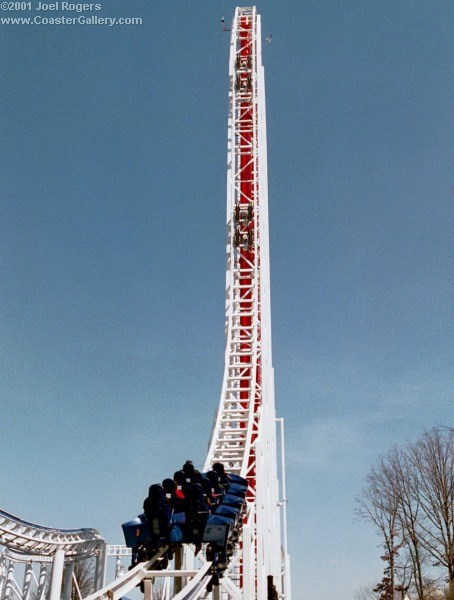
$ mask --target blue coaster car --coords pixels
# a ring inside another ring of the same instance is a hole
[[[236,523],[240,515],[240,511],[235,507],[227,505],[222,504],[215,508],[214,514],[220,516],[226,517],[232,519]]]
[[[217,515],[210,515],[207,520],[202,541],[214,545],[218,548],[225,548],[227,542],[233,531],[234,525],[234,520],[228,517]]]
[[[226,505],[221,505],[216,508],[214,515],[224,517],[232,520],[232,527],[229,536],[229,540],[237,541],[239,536],[239,532],[243,521],[241,511],[234,507]]]
[[[227,493],[222,498],[221,504],[219,505],[224,505],[231,506],[238,509],[240,512],[245,503],[243,499],[238,496]]]
[[[233,483],[231,483],[228,488],[227,493],[228,494],[237,496],[245,500],[247,492],[247,487],[244,486],[239,484]]]
[[[144,519],[140,517],[122,524],[122,527],[125,539],[126,546],[130,548],[134,548],[140,545],[145,544],[150,542],[151,540],[149,529]]]
[[[229,479],[231,484],[237,484],[241,485],[247,489],[248,487],[248,481],[244,478],[236,474],[230,473],[229,475]]]
[[[221,573],[227,568],[228,562],[228,557],[232,555],[234,546],[231,540],[234,535],[235,524],[233,519],[218,515],[209,515],[204,534],[203,541],[207,543],[207,549],[206,553],[207,559],[212,561],[215,566],[215,573]]]

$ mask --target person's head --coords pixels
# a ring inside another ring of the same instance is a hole
[[[207,472],[206,477],[210,483],[211,485],[212,491],[213,489],[215,493],[218,493],[220,489],[219,481],[219,477],[215,470],[211,470]]]
[[[218,475],[221,480],[222,480],[223,477],[225,477],[225,469],[223,463],[219,462],[217,462],[213,464],[213,469]]]
[[[152,500],[158,500],[162,499],[163,495],[163,488],[161,484],[152,484],[149,488],[149,492],[148,497]]]
[[[186,483],[186,476],[185,471],[182,470],[175,472],[173,478],[177,486],[184,486]]]
[[[194,478],[195,474],[195,470],[192,461],[186,461],[184,465],[183,466],[183,470],[186,476],[186,479],[192,480]]]
[[[176,484],[174,480],[169,478],[163,479],[162,486],[165,494],[169,494],[171,495],[175,493],[176,488]]]

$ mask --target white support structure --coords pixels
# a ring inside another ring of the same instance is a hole
[[[249,483],[247,526],[243,534],[243,552],[239,576],[230,578],[237,588],[242,589],[242,600],[266,600],[269,596],[269,576],[279,596],[291,600],[287,549],[281,542],[282,504],[279,500],[279,487],[277,469],[276,427],[272,357],[269,253],[267,157],[264,71],[261,54],[261,23],[256,8],[236,8],[231,31],[229,74],[230,78],[228,133],[227,214],[226,336],[225,367],[220,403],[205,465],[206,471],[217,461],[224,463],[226,469],[247,478]]]
[[[96,567],[95,589],[98,589],[104,585],[105,559],[105,541],[95,529],[76,529],[66,530],[46,527],[29,522],[0,510],[0,545],[7,549],[1,554],[0,569],[0,600],[10,600],[14,597],[18,600],[30,600],[31,595],[39,600],[43,600],[47,592],[47,575],[52,564],[50,591],[50,600],[60,600],[65,560],[71,573],[73,561],[96,557]],[[15,570],[23,565],[23,576],[20,584]],[[70,581],[68,576],[66,588],[67,594],[70,594]],[[38,569],[36,574],[33,568]]]
[[[29,600],[30,596],[38,600],[43,600],[46,591],[47,575],[50,571],[52,557],[22,555],[9,550],[4,550],[0,555],[0,600],[13,597],[19,600]]]
[[[54,555],[57,550],[62,549],[67,557],[87,557],[96,555],[105,544],[104,540],[95,529],[72,529],[68,530],[46,527],[29,522],[0,510],[0,545],[24,555],[38,555],[49,556]]]
[[[125,573],[128,568],[122,564],[122,557],[128,557],[129,561],[132,554],[132,549],[127,547],[124,545],[107,545],[106,550],[106,557],[110,556],[115,557],[115,579],[117,579]],[[97,589],[102,589],[103,585],[96,588]]]

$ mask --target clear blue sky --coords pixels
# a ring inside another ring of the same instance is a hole
[[[103,17],[143,17],[143,26],[1,26],[0,297],[1,508],[35,522],[58,527],[95,527],[112,543],[122,543],[120,524],[138,513],[148,485],[172,473],[187,458],[203,463],[221,386],[224,346],[224,277],[226,133],[229,35],[220,31],[221,15],[230,23],[236,3],[205,1],[103,0]],[[263,49],[267,83],[273,331],[277,410],[286,420],[289,529],[294,599],[351,600],[357,587],[381,579],[380,540],[369,526],[356,521],[353,502],[372,463],[392,445],[418,436],[426,427],[453,422],[454,187],[454,6],[451,0],[320,0],[259,2],[264,32],[272,34],[272,42]]]

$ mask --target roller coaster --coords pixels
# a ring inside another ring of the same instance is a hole
[[[220,402],[203,471],[208,475],[218,465],[225,467],[227,479],[223,494],[211,509],[198,511],[204,514],[202,526],[178,537],[177,519],[171,520],[173,529],[158,534],[153,543],[146,537],[153,529],[154,513],[138,517],[124,527],[126,542],[125,546],[109,546],[95,529],[62,530],[39,526],[0,510],[0,600],[70,600],[72,592],[82,598],[74,573],[76,562],[90,558],[95,561],[94,591],[86,600],[118,600],[139,586],[146,600],[195,600],[202,597],[220,600],[291,600],[290,563],[287,547],[285,474],[283,419],[276,419],[272,360],[269,258],[267,160],[264,72],[261,53],[261,21],[255,7],[236,8],[231,28],[229,71],[230,86],[229,94],[227,178],[226,310],[225,315],[226,340],[224,373]],[[116,558],[114,582],[105,584],[107,556]],[[160,484],[149,494],[156,499],[164,490]],[[201,484],[192,482],[191,493],[200,495]],[[127,570],[122,564],[123,556],[134,564]]]

